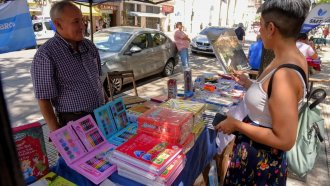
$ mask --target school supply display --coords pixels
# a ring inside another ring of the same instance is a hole
[[[102,132],[103,136],[104,135],[108,142],[117,146],[118,146],[125,142],[136,134],[137,127],[137,123],[132,123],[128,120],[125,107],[123,100],[119,98],[100,107],[94,110],[94,114],[99,128]]]
[[[147,111],[138,118],[138,125],[139,131],[144,131],[154,133],[160,135],[158,136],[165,135],[173,137],[171,138],[176,138],[176,142],[177,144],[181,143],[186,140],[186,139],[191,132],[193,125],[193,114],[190,112],[179,110],[175,110],[163,107],[154,107]]]
[[[185,165],[185,156],[183,155],[178,155],[171,163],[170,165],[166,167],[165,171],[159,175],[152,174],[135,167],[131,167],[134,165],[130,165],[123,163],[118,164],[118,174],[124,177],[126,177],[130,179],[133,179],[142,184],[149,185],[170,186],[181,172],[183,169]]]
[[[307,101],[304,104],[299,111],[299,116],[296,142],[290,151],[287,152],[288,167],[292,172],[301,177],[305,176],[309,170],[313,168],[316,159],[322,143],[324,139],[325,132],[324,125],[324,121],[320,114],[320,111],[315,107],[320,103],[326,98],[326,92],[322,89],[317,89],[312,92],[308,93]],[[278,67],[270,78],[270,82],[268,88],[268,98],[270,98],[272,90],[272,81],[275,73],[278,69],[283,68],[290,68],[294,69],[299,72],[302,76],[304,80],[307,89],[308,91],[306,74],[304,72],[300,67],[292,64],[285,64]],[[310,101],[313,99],[315,100],[310,104]]]
[[[126,110],[127,117],[129,122],[133,123],[137,123],[137,118],[145,112],[151,108],[141,104],[138,105],[136,105]]]
[[[169,79],[167,83],[168,93],[168,99],[176,98],[177,94],[177,81],[174,79]]]
[[[53,172],[49,172],[49,173],[37,181],[32,184],[28,185],[29,186],[75,186],[77,185],[64,178],[60,176],[59,176]]]
[[[173,99],[171,99],[166,102],[160,105],[163,107],[179,110],[181,110],[188,111],[193,113],[194,121],[193,120],[194,125],[201,121],[202,119],[202,113],[205,111],[206,105],[203,103],[187,100]]]
[[[233,29],[227,29],[223,32],[218,32],[214,30],[215,31],[212,30],[207,33],[207,37],[219,62],[220,62],[220,65],[227,74],[233,71],[234,70],[247,70],[251,68],[249,64],[248,60],[241,46]]]
[[[186,68],[185,70],[184,68],[184,93],[186,98],[189,97],[191,97],[193,94],[193,89],[192,76],[192,72],[190,68]]]
[[[136,166],[144,170],[158,175],[164,171],[166,167],[170,164],[172,160],[180,154],[182,150],[180,146],[155,138],[144,133],[138,133],[138,134],[120,146],[115,149],[113,154],[115,158],[119,159],[119,160]]]
[[[90,114],[78,120],[69,122],[67,125],[57,130],[50,133],[50,137],[53,143],[69,167],[75,170],[96,184],[100,183],[113,173],[116,169],[116,166],[110,163],[108,159],[112,152],[115,148],[115,146],[107,142],[98,128]]]
[[[125,106],[127,107],[125,108],[129,108],[135,105],[143,103],[147,101],[147,99],[142,98],[138,96],[126,96],[122,98],[123,101]]]
[[[196,141],[204,129],[205,127],[205,123],[202,119],[199,123],[195,124],[192,130],[192,134],[194,135],[194,140]]]
[[[38,122],[37,122],[13,128],[13,133],[14,133],[13,137],[15,142],[16,148],[21,166],[22,173],[24,177],[26,184],[29,184],[35,181],[45,175],[49,172],[49,167],[44,140],[41,124]]]

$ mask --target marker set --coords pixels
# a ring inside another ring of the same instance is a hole
[[[108,141],[109,142],[117,146],[118,146],[125,142],[136,134],[137,128],[137,127],[136,123],[129,123],[127,118],[125,106],[123,100],[119,98],[102,106],[94,110],[94,114],[99,128],[102,132],[102,133]]]
[[[68,165],[70,167],[86,177],[90,180],[96,184],[98,184],[104,180],[109,176],[116,170],[116,166],[111,164],[108,160],[111,153],[115,146],[107,142],[98,128],[92,117],[88,115],[84,117],[72,122],[70,122],[65,126],[51,133],[50,132],[50,137],[56,148],[62,156]]]

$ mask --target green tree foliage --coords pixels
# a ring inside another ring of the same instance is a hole
[[[317,4],[326,3],[330,3],[330,0],[317,0]]]

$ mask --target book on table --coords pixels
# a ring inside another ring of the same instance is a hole
[[[138,133],[138,134],[126,142],[119,146],[114,151],[113,156],[121,161],[131,164],[134,164],[135,166],[144,170],[158,175],[164,171],[166,167],[170,164],[172,160],[178,156],[181,153],[182,149],[181,147],[157,138],[148,135],[144,133]]]
[[[137,129],[137,125],[138,124],[129,122],[126,111],[125,105],[122,99],[118,98],[113,101],[106,104],[94,110],[94,114],[99,128],[102,132],[103,136],[104,135],[108,142],[117,146],[118,146],[125,142],[136,134]]]
[[[122,163],[118,164],[118,174],[124,177],[131,179],[133,179],[138,182],[145,185],[163,185],[170,186],[175,180],[182,171],[185,165],[185,156],[183,155],[178,155],[171,163],[171,164],[166,167],[165,171],[160,174],[161,175],[156,175],[142,170],[138,168],[132,168],[132,166],[128,164]]]
[[[116,166],[110,163],[109,157],[116,146],[108,143],[97,126],[90,114],[75,121],[71,121],[65,126],[57,130],[50,133],[50,137],[53,143],[69,167],[86,177],[94,183],[99,184],[109,176],[116,170]]]
[[[241,45],[238,40],[236,35],[233,29],[225,29],[224,31],[214,30],[211,29],[207,34],[207,37],[220,64],[223,69],[226,73],[230,73],[234,70],[247,70],[251,69],[247,58],[243,50]]]
[[[13,136],[15,143],[16,148],[21,167],[21,170],[25,180],[25,183],[28,184],[32,183],[38,179],[45,175],[49,172],[49,167],[44,140],[42,128],[41,124],[38,122],[34,122],[36,123],[31,123],[26,125],[15,127],[13,129]]]

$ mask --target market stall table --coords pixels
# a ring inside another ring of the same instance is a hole
[[[172,185],[193,185],[194,181],[203,170],[210,162],[216,153],[217,151],[215,139],[216,137],[216,132],[211,129],[205,128],[200,135],[192,148],[186,155],[187,160],[184,168]],[[67,166],[63,158],[59,158],[56,166],[52,168],[54,172],[80,186],[85,186],[94,185],[93,183],[83,176],[73,170]],[[108,178],[113,182],[122,185],[142,185],[134,181],[118,175],[117,171]]]

